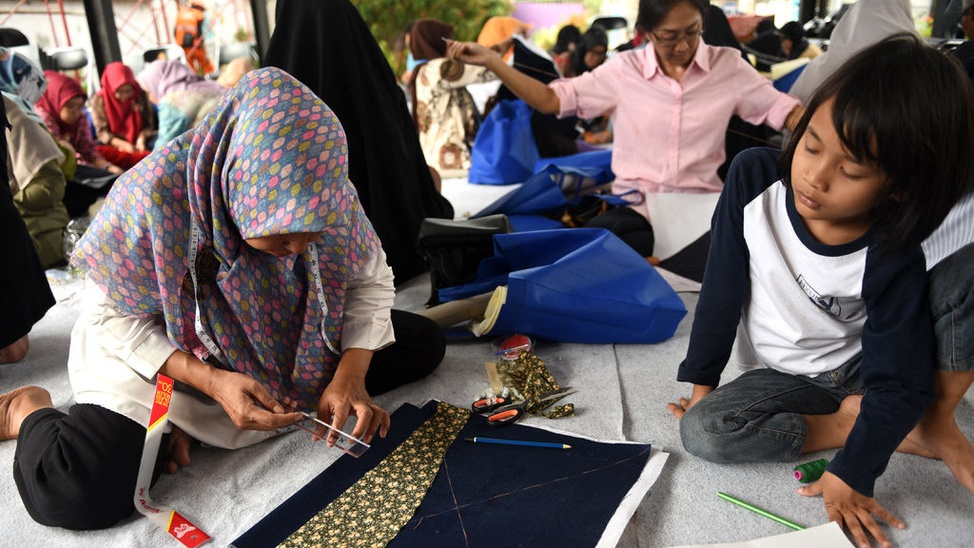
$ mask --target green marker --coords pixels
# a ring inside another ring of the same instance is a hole
[[[774,514],[745,502],[732,496],[726,494],[722,492],[718,492],[718,497],[743,507],[751,511],[798,531],[806,529],[804,527]]]

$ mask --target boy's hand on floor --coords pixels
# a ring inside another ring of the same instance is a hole
[[[868,548],[872,546],[866,531],[885,548],[889,548],[893,545],[884,535],[881,526],[873,519],[873,515],[900,529],[905,528],[905,524],[877,503],[874,498],[865,496],[853,489],[836,475],[826,471],[821,479],[811,485],[798,488],[798,493],[804,496],[815,496],[822,494],[830,521],[836,521],[850,533],[861,548]]]
[[[694,385],[690,400],[686,398],[681,398],[675,403],[670,403],[666,405],[677,419],[681,419],[684,414],[695,404],[708,394],[714,390],[714,387],[703,385]]]

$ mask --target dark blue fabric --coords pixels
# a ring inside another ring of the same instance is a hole
[[[468,173],[468,181],[472,183],[499,185],[519,183],[528,179],[532,174],[539,155],[531,127],[531,112],[527,104],[520,100],[501,101],[490,111],[477,133],[471,153],[471,167]]]
[[[579,228],[570,230],[552,230],[494,235],[495,255],[481,261],[476,280],[469,284],[439,289],[440,300],[445,302],[493,291],[499,285],[507,285],[507,297],[491,333],[517,332],[549,340],[585,343],[654,343],[670,338],[687,312],[682,301],[647,261],[608,230]]]
[[[449,449],[440,470],[414,517],[387,546],[394,547],[467,546],[595,546],[621,501],[639,477],[649,459],[651,445],[597,442],[516,424],[502,429],[487,426],[485,417],[473,416]],[[402,443],[436,410],[435,400],[420,408],[406,404],[393,413],[390,434],[384,439],[377,438],[370,449],[358,459],[343,456],[230,545],[237,548],[276,546],[331,502]],[[463,441],[474,436],[566,443],[573,447],[569,450],[480,444]]]

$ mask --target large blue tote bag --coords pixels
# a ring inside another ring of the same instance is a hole
[[[501,285],[507,286],[506,298],[490,334],[517,332],[555,341],[586,343],[654,343],[671,338],[687,311],[681,299],[646,260],[606,229],[548,230],[494,235],[495,252],[493,257],[481,261],[477,279],[470,284],[440,289],[440,299],[444,302],[489,292]]]

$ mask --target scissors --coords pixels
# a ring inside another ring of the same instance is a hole
[[[479,399],[471,406],[474,411],[481,414],[488,414],[487,418],[489,426],[505,426],[513,423],[520,419],[526,412],[526,407],[544,404],[542,409],[548,407],[567,395],[576,391],[571,387],[565,387],[544,393],[534,398],[511,402],[509,397],[500,396]]]

